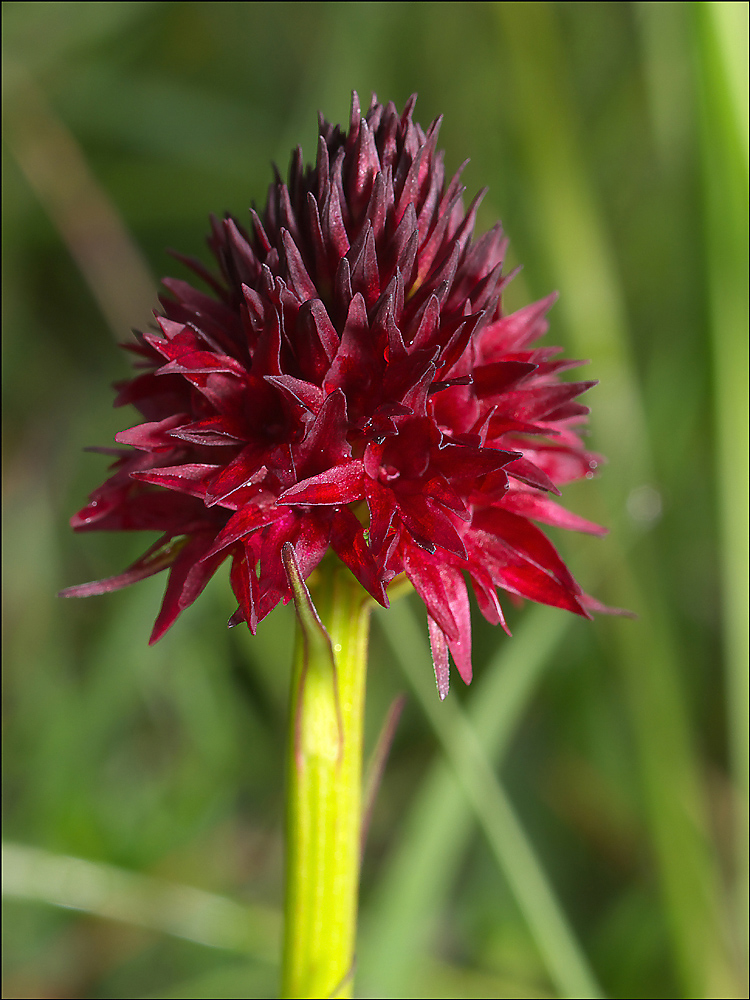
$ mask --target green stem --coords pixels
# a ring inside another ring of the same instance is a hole
[[[299,622],[290,697],[285,920],[282,984],[283,998],[352,998],[360,851],[363,716],[370,601],[363,589],[345,567],[325,561],[309,581],[314,603],[287,553],[287,569],[292,579]]]

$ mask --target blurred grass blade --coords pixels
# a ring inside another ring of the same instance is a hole
[[[359,977],[365,991],[372,995],[396,996],[400,987],[405,989],[431,944],[437,921],[455,881],[476,821],[471,807],[447,762],[440,756],[425,777],[403,827],[399,841],[391,853],[370,900],[363,926]],[[496,655],[470,689],[466,712],[482,750],[498,769],[540,679],[571,622],[570,617],[540,606],[530,607],[511,640],[502,642]],[[419,663],[425,639],[416,628],[417,649],[402,648],[405,657]],[[384,631],[390,628],[390,612],[374,617]]]
[[[83,911],[95,917],[136,925],[208,946],[247,954],[270,963],[278,962],[281,922],[280,913],[268,907],[243,905],[221,896],[191,887],[127,871],[116,867],[14,843],[4,843],[2,851],[3,896]]]
[[[709,320],[713,353],[714,402],[722,596],[721,603],[726,671],[729,750],[735,794],[735,882],[736,944],[747,954],[748,920],[748,754],[748,663],[750,648],[748,632],[748,463],[748,308],[747,287],[748,261],[748,4],[719,2],[691,4],[697,55],[701,119],[701,144],[706,225]]]
[[[374,747],[364,770],[362,801],[361,853],[364,853],[371,817],[399,720],[407,700],[405,694],[400,694],[393,701],[387,712]]]
[[[64,244],[75,261],[114,336],[119,339],[126,336],[134,324],[142,324],[150,319],[157,296],[156,287],[142,253],[133,240],[116,208],[90,169],[85,154],[72,133],[49,105],[44,94],[19,63],[11,62],[6,68],[7,82],[18,90],[5,123],[5,138],[31,189],[44,207]]]
[[[595,998],[603,995],[517,818],[502,786],[498,781],[470,723],[454,698],[441,703],[435,692],[426,637],[422,634],[414,613],[402,602],[389,610],[387,637],[394,657],[403,670],[414,690],[462,790],[473,809],[499,865],[515,897],[538,947],[551,979],[564,998]]]
[[[566,82],[572,78],[566,62],[565,42],[555,10],[548,3],[526,4],[495,4],[511,65],[521,141],[529,175],[530,203],[536,206],[543,249],[565,294],[560,298],[570,342],[583,357],[596,357],[596,373],[608,389],[598,402],[593,428],[599,445],[614,466],[637,487],[653,476],[650,448],[625,320],[624,296],[603,217],[593,189],[584,152],[578,141],[579,123]],[[731,995],[737,987],[728,959],[721,918],[720,882],[708,834],[709,825],[700,766],[693,747],[680,667],[682,658],[668,622],[666,591],[651,547],[644,545],[626,555],[613,537],[606,543],[607,575],[618,587],[608,598],[641,614],[640,622],[611,622],[607,627],[611,652],[619,661],[628,703],[644,795],[645,815],[663,894],[674,963],[685,996]],[[620,526],[619,535],[624,536],[622,492],[613,477],[605,477],[601,489],[610,507],[607,523]]]

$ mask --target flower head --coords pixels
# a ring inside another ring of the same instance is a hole
[[[222,561],[231,560],[230,581],[239,605],[229,624],[246,621],[251,630],[279,603],[293,596],[280,553],[289,542],[305,579],[331,549],[375,599],[387,607],[387,584],[404,573],[425,603],[440,696],[448,691],[448,650],[465,682],[471,679],[471,635],[466,573],[485,618],[505,626],[497,589],[587,616],[598,604],[584,595],[551,543],[533,521],[600,534],[604,530],[563,509],[552,499],[561,484],[590,475],[599,460],[584,449],[576,431],[589,410],[575,400],[592,382],[563,382],[559,375],[580,362],[554,359],[559,349],[532,345],[547,329],[546,315],[554,295],[506,316],[502,309],[504,237],[499,224],[475,242],[471,238],[481,192],[465,211],[459,173],[445,184],[442,154],[436,150],[439,119],[425,132],[412,119],[413,97],[402,114],[373,100],[363,118],[355,93],[348,133],[321,120],[316,165],[305,168],[299,147],[292,158],[288,185],[277,176],[262,214],[252,211],[247,229],[233,218],[213,219],[209,244],[219,266],[216,275],[192,259],[180,258],[211,288],[208,294],[183,281],[166,279],[158,332],[141,333],[133,346],[139,374],[120,386],[115,405],[134,404],[145,421],[115,436],[121,446],[110,477],[71,522],[77,530],[156,530],[162,537],[121,576],[64,590],[66,597],[104,593],[169,568],[166,594],[150,640],[155,642],[197,597]]]

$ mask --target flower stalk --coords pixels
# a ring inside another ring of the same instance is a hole
[[[296,603],[298,624],[290,701],[287,791],[285,930],[282,972],[282,998],[352,998],[360,853],[363,717],[370,599],[346,567],[326,559],[305,586],[291,545],[284,546],[283,558]]]

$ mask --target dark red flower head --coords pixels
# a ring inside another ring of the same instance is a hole
[[[182,258],[211,288],[210,295],[183,281],[168,279],[158,333],[141,333],[133,346],[139,374],[120,386],[115,405],[134,404],[146,421],[115,436],[122,446],[110,477],[71,522],[76,530],[156,530],[162,537],[121,576],[65,590],[66,597],[111,591],[168,568],[169,584],[150,641],[161,637],[225,559],[231,558],[231,582],[239,607],[229,623],[247,622],[251,630],[280,602],[292,597],[280,554],[284,543],[291,543],[305,579],[331,548],[374,598],[387,606],[386,587],[405,573],[426,605],[440,696],[448,690],[448,650],[465,682],[471,680],[471,636],[466,573],[485,618],[504,625],[497,589],[587,616],[594,603],[581,590],[536,521],[599,534],[602,529],[568,512],[550,498],[564,482],[590,476],[599,459],[584,450],[576,430],[589,410],[574,400],[593,382],[562,382],[559,373],[581,362],[554,360],[559,349],[531,346],[548,329],[545,316],[554,296],[505,316],[501,303],[505,239],[499,224],[475,242],[471,237],[481,192],[465,212],[459,173],[445,184],[442,153],[436,150],[439,119],[425,132],[412,119],[413,97],[402,114],[373,100],[364,118],[355,93],[348,134],[321,119],[316,165],[304,168],[299,147],[292,158],[288,185],[276,177],[262,215],[252,211],[247,230],[231,217],[213,221],[209,243],[221,272],[215,276],[194,260]]]

